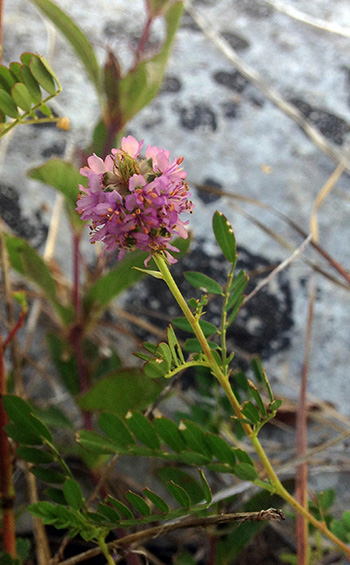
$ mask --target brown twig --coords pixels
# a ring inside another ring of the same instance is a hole
[[[304,360],[303,364],[301,385],[298,405],[296,427],[296,457],[303,457],[307,451],[307,382],[311,344],[311,334],[316,291],[315,282],[315,276],[314,273],[310,282],[309,297],[309,302],[305,342]],[[307,565],[308,559],[308,521],[298,513],[296,519],[296,527],[297,549],[298,563],[301,565]],[[304,508],[308,508],[308,467],[306,461],[296,467],[296,499]]]
[[[165,525],[155,526],[142,531],[131,534],[123,538],[109,543],[107,547],[111,550],[130,546],[136,544],[143,543],[147,540],[168,534],[179,529],[188,528],[206,527],[213,525],[215,526],[223,523],[252,521],[256,522],[265,521],[278,521],[286,519],[284,513],[278,509],[271,508],[257,512],[249,512],[226,514],[201,518],[188,518]],[[95,548],[77,556],[60,562],[60,565],[75,565],[101,553],[100,548]]]

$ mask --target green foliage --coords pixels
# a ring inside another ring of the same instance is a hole
[[[163,469],[163,477],[167,490],[181,507],[171,510],[163,498],[149,489],[143,491],[144,497],[131,491],[126,492],[126,499],[129,506],[110,495],[98,505],[97,512],[87,512],[79,485],[73,479],[64,481],[63,490],[65,505],[57,501],[57,488],[54,494],[56,504],[46,501],[30,505],[29,510],[32,514],[41,518],[45,524],[50,524],[59,529],[69,529],[71,538],[79,534],[86,540],[97,540],[100,536],[105,537],[109,531],[117,527],[128,527],[172,519],[207,509],[211,501],[211,493],[203,473],[200,471],[201,484],[206,485],[205,489],[192,477],[186,474],[180,475],[175,469],[168,469],[166,475]],[[180,479],[181,485],[172,480],[176,477]],[[157,512],[152,512],[154,507]]]
[[[79,170],[70,163],[55,158],[49,160],[43,165],[32,169],[28,171],[28,176],[33,179],[41,182],[54,188],[61,193],[62,193],[65,199],[66,208],[70,221],[78,233],[84,229],[84,225],[79,216],[75,211],[78,193],[78,185],[87,186],[87,179],[80,174]]]
[[[235,266],[237,260],[236,245],[235,237],[231,226],[225,216],[220,212],[216,211],[213,217],[213,229],[216,240],[223,254],[228,261],[234,266]]]
[[[143,373],[139,368],[128,368],[118,369],[99,379],[91,388],[88,392],[83,395],[76,398],[76,402],[81,409],[93,411],[106,409],[111,411],[120,416],[124,416],[129,409],[144,409],[157,398],[163,388],[158,382],[146,380]]]
[[[53,306],[60,318],[65,323],[71,322],[72,313],[70,309],[62,305],[58,298],[56,291],[56,286],[49,268],[44,261],[32,246],[24,240],[18,237],[7,234],[3,234],[10,262],[11,267],[23,276],[34,283],[43,291],[45,296]]]
[[[49,120],[38,118],[36,112],[40,111],[46,115],[53,121],[54,118],[50,110],[45,103],[60,93],[61,87],[56,75],[44,57],[31,53],[23,53],[21,57],[21,62],[12,62],[8,68],[0,64],[0,138],[18,124],[33,123],[38,123]],[[42,90],[49,94],[43,96]],[[9,117],[14,121],[6,121]]]
[[[92,46],[84,34],[76,24],[55,4],[49,0],[31,0],[42,13],[56,26],[69,42],[80,60],[84,66],[89,78],[95,87],[97,92],[100,93],[99,68],[97,60],[94,52]]]
[[[179,22],[182,14],[183,6],[183,2],[176,2],[172,4],[164,15],[166,24],[166,39],[160,51],[151,58],[138,64],[136,68],[130,70],[124,78],[120,80],[118,89],[120,122],[122,127],[144,107],[151,102],[158,92],[162,82],[166,66]]]
[[[205,467],[212,471],[234,474],[241,479],[255,481],[258,477],[253,460],[242,450],[231,446],[221,437],[205,430],[190,420],[181,420],[179,427],[171,420],[165,417],[155,418],[152,423],[138,411],[127,412],[126,418],[119,418],[114,414],[102,412],[100,416],[100,427],[105,436],[93,431],[85,430],[78,431],[77,441],[85,448],[96,454],[124,454],[157,458],[197,467]],[[258,483],[265,487],[265,483]],[[266,488],[270,487],[266,483]]]

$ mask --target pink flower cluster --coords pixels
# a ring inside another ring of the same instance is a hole
[[[190,194],[186,181],[186,174],[180,167],[183,157],[169,163],[170,152],[149,145],[145,153],[146,159],[138,159],[144,141],[139,142],[131,136],[122,138],[121,149],[112,149],[110,154],[103,160],[94,154],[88,158],[88,166],[81,169],[80,173],[88,178],[88,188],[81,186],[76,209],[84,220],[91,220],[91,242],[103,241],[107,252],[119,250],[118,260],[122,259],[128,250],[138,249],[149,252],[147,263],[154,253],[163,252],[170,263],[177,262],[168,251],[179,251],[169,243],[174,234],[186,239],[188,235],[185,226],[188,222],[179,219],[182,212],[192,212],[193,205],[189,198]]]

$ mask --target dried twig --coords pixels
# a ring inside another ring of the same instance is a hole
[[[310,241],[312,236],[309,234],[299,247],[286,259],[277,266],[269,275],[259,282],[250,294],[245,297],[244,304],[245,304],[252,298],[265,286],[279,273],[292,263],[298,255],[302,254],[306,248]]]
[[[109,550],[117,549],[125,547],[129,547],[134,544],[143,543],[147,540],[168,534],[179,529],[188,528],[206,527],[212,525],[218,525],[223,523],[252,521],[256,522],[265,521],[278,521],[286,519],[284,513],[278,509],[271,508],[266,510],[262,510],[258,512],[249,512],[225,514],[215,516],[211,516],[203,518],[188,518],[167,524],[153,527],[147,529],[133,534],[128,535],[121,539],[108,543]],[[95,548],[77,556],[60,562],[60,565],[74,565],[101,553],[100,548]]]

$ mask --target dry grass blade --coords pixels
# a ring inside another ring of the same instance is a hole
[[[245,63],[237,54],[227,41],[218,33],[209,24],[192,5],[191,0],[184,0],[185,8],[202,31],[218,48],[234,66],[246,79],[252,83],[274,104],[283,112],[291,118],[303,129],[306,134],[321,151],[331,159],[337,163],[343,162],[347,170],[350,171],[350,161],[347,155],[342,151],[333,147],[327,140],[303,115],[294,105],[285,100],[281,94],[275,89],[265,82],[259,72]]]
[[[317,244],[319,241],[319,234],[317,217],[318,211],[321,205],[325,199],[332,190],[342,174],[344,170],[344,164],[340,163],[324,185],[319,192],[314,202],[310,218],[310,230],[312,234],[313,239]]]
[[[344,37],[350,38],[350,28],[342,26],[338,24],[330,23],[322,19],[311,16],[300,11],[293,7],[278,0],[265,0],[266,3],[270,5],[277,10],[287,15],[292,18],[308,25],[324,31],[332,33],[337,34]]]

